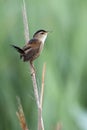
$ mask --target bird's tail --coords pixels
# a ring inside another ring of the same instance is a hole
[[[24,50],[19,47],[15,46],[16,45],[11,45],[12,47],[16,49],[19,53],[23,55],[24,54],[25,54]]]

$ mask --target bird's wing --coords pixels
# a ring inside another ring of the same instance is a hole
[[[25,61],[30,60],[28,59],[32,59],[32,57],[34,57],[39,51],[41,42],[36,40],[37,39],[33,39],[29,41],[29,43],[24,46],[23,49],[25,53]]]
[[[39,40],[35,39],[31,39],[23,48],[23,51],[34,49],[36,49],[40,47],[41,42]]]

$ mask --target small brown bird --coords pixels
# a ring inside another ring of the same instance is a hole
[[[20,54],[20,58],[23,58],[24,63],[25,62],[30,61],[31,62],[37,58],[40,54],[44,46],[44,43],[46,39],[48,32],[48,31],[43,30],[39,30],[32,36],[34,37],[30,40],[29,41],[22,49],[20,47],[13,45],[11,46],[14,47]]]

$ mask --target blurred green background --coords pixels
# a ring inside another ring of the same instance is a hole
[[[46,62],[45,88],[44,96],[43,111],[44,124],[46,130],[56,130],[57,123],[60,122],[62,123],[62,130],[87,130],[87,0],[43,0],[45,1],[37,0],[26,0],[26,5],[29,25],[30,35],[31,39],[33,34],[36,30],[41,29],[52,30],[52,33],[49,33],[43,52],[39,58],[35,61],[35,65],[37,74],[37,81],[40,92],[42,70],[44,62]],[[20,125],[18,119],[16,115],[17,107],[17,101],[16,97],[19,96],[21,100],[21,103],[23,107],[29,129],[34,130],[37,128],[37,109],[34,96],[32,84],[31,77],[29,69],[29,63],[24,63],[20,60],[17,52],[12,48],[11,48],[10,44],[14,44],[21,47],[25,44],[23,23],[22,14],[22,0],[0,0],[0,130],[21,130]]]

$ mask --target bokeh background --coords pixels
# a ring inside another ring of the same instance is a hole
[[[37,74],[37,78],[38,88],[40,92],[42,70],[44,62],[46,62],[45,88],[44,93],[43,114],[44,122],[46,130],[56,130],[57,123],[60,122],[62,123],[62,130],[87,130],[87,0],[43,0],[45,1],[39,0],[25,0],[26,4],[29,25],[30,35],[31,39],[33,34],[36,30],[41,29],[51,30],[53,32],[49,34],[43,52],[39,58],[35,61],[35,65]],[[34,96],[32,84],[31,77],[29,69],[29,63],[23,63],[19,58],[18,53],[9,45],[13,44],[17,45],[21,47],[25,44],[24,33],[23,21],[22,16],[22,0],[0,0],[0,130],[21,130],[20,125],[18,119],[16,115],[17,107],[17,101],[16,97],[19,96],[21,100],[21,103],[23,107],[29,129],[34,130],[37,128],[37,109]]]

